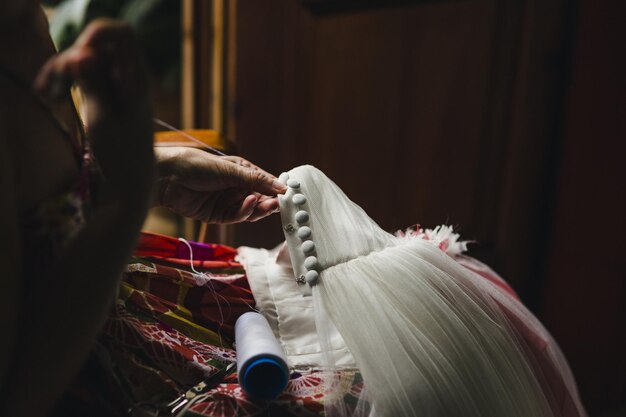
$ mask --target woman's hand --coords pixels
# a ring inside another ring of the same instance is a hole
[[[286,187],[273,176],[242,158],[233,156],[216,156],[201,150],[192,148],[174,147],[176,148],[156,148],[158,174],[156,204],[169,208],[182,215],[210,223],[233,223],[245,221],[256,221],[278,211],[279,207],[275,196],[286,191]]]
[[[147,74],[141,62],[140,54],[130,27],[119,21],[100,19],[91,23],[83,32],[72,47],[53,57],[45,64],[36,80],[35,86],[41,96],[50,100],[64,99],[72,83],[77,83],[85,94],[87,106],[86,125],[95,156],[103,172],[106,182],[118,196],[127,201],[147,201],[153,183],[154,159],[152,147],[153,137],[151,104],[148,89]]]

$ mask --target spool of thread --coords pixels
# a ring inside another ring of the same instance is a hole
[[[263,400],[273,400],[283,391],[287,384],[289,377],[289,371],[285,355],[279,343],[275,337],[268,322],[261,314],[254,312],[248,312],[240,316],[235,325],[235,337],[237,356],[238,379],[243,390],[252,398]]]

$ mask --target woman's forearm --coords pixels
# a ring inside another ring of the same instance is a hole
[[[122,271],[131,253],[146,213],[148,203],[115,201],[102,206],[66,250],[62,258],[43,279],[38,279],[38,285],[25,302],[30,308],[22,313],[16,351],[7,382],[11,381],[7,398],[10,402],[8,416],[37,416],[46,414],[79,370],[109,312],[116,295]]]

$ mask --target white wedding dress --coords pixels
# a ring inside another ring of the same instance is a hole
[[[300,166],[281,176],[288,186],[288,192],[279,198],[286,243],[273,251],[240,247],[240,257],[246,268],[258,308],[268,319],[293,368],[326,369],[328,391],[324,405],[327,415],[345,416],[512,417],[585,417],[569,367],[554,340],[537,320],[501,282],[486,279],[462,265],[454,258],[464,249],[450,229],[442,228],[427,236],[423,234],[392,235],[382,230],[328,178],[313,166]],[[365,388],[357,407],[344,405],[333,370],[357,368],[363,376]],[[434,236],[443,231],[454,245],[446,253]]]

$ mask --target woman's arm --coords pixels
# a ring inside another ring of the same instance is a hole
[[[97,211],[93,219],[70,246],[63,256],[46,275],[37,281],[41,282],[22,303],[22,285],[24,277],[20,277],[20,238],[16,205],[16,197],[11,152],[7,143],[7,138],[0,125],[0,187],[3,191],[3,197],[0,201],[0,235],[5,243],[0,252],[1,277],[0,284],[0,326],[2,326],[3,340],[0,344],[0,381],[3,415],[18,416],[37,416],[46,414],[77,372],[89,350],[114,298],[121,270],[131,250],[146,209],[146,203],[112,201]]]
[[[85,359],[114,301],[122,270],[130,255],[147,208],[147,204],[140,202],[129,203],[117,200],[100,207],[88,224],[70,245],[50,272],[44,276],[25,300],[19,315],[19,327],[11,360],[11,366],[3,387],[6,391],[4,409],[12,416],[44,416],[67,387]]]
[[[38,285],[31,290],[8,324],[19,323],[19,327],[13,333],[12,348],[8,354],[9,365],[3,374],[3,415],[20,416],[45,416],[76,374],[87,355],[114,300],[122,270],[130,255],[147,210],[154,178],[154,159],[152,148],[151,113],[144,74],[137,61],[131,34],[126,26],[113,22],[98,22],[88,27],[75,46],[50,60],[43,69],[37,83],[40,92],[53,101],[54,93],[65,88],[74,80],[84,87],[88,102],[90,138],[104,175],[107,199],[98,206],[86,225],[64,251],[60,259],[37,280]],[[18,282],[28,277],[20,277],[18,271],[14,269],[6,283]],[[13,288],[9,296],[19,300],[19,288]],[[16,210],[9,206],[1,208],[10,216]],[[17,255],[11,262],[17,262]]]

